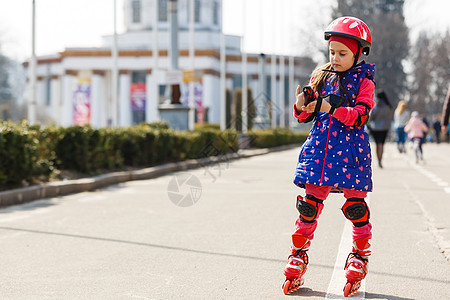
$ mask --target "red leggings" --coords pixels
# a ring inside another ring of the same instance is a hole
[[[312,240],[314,236],[314,233],[317,227],[317,220],[311,223],[302,222],[299,215],[295,224],[296,230],[293,235],[293,241],[297,240],[294,237],[299,235],[304,236]],[[331,187],[307,184],[305,187],[306,194],[312,195],[318,199],[325,200],[328,196],[331,190]],[[367,237],[370,239],[372,236],[371,232],[372,226],[369,221],[369,223],[361,227],[353,226],[352,233],[352,237],[354,241],[358,239]],[[364,198],[367,196],[367,192],[348,189],[344,189],[344,197],[347,199],[355,197],[356,198]],[[323,209],[324,204],[318,203],[318,207],[317,218],[318,218]],[[296,247],[295,243],[293,246]]]

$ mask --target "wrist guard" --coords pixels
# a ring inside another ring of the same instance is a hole
[[[313,89],[309,86],[305,86],[302,91],[303,91],[304,97],[304,106],[306,106],[310,103],[316,100],[315,97],[315,93]],[[307,123],[313,120],[316,114],[317,108],[314,113],[309,114],[305,112],[301,112],[299,117],[298,120],[299,123]]]
[[[334,94],[330,94],[325,98],[328,98],[328,101],[331,106],[331,107],[328,113],[332,115],[338,107],[342,106],[344,104],[345,100],[345,98],[341,96]]]

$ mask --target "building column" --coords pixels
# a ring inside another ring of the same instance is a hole
[[[61,78],[57,75],[53,75],[51,78],[51,88],[50,86],[51,92],[50,96],[51,108],[51,118],[55,123],[56,125],[60,126],[61,124],[61,114],[62,103],[61,83]]]
[[[148,70],[146,78],[146,93],[145,116],[145,121],[148,123],[159,121],[159,114],[158,110],[159,100],[159,88],[157,74],[156,70]]]
[[[220,124],[220,98],[218,95],[217,91],[220,91],[220,78],[214,75],[205,73],[202,77],[202,104],[204,108],[206,114],[206,110],[208,107],[208,117],[204,116],[204,119],[207,119],[211,123],[216,123]]]
[[[35,114],[36,124],[46,124],[47,119],[48,115],[48,107],[46,101],[46,88],[45,83],[46,77],[42,76],[38,76],[36,79],[36,112]]]
[[[95,128],[99,128],[102,127],[102,105],[103,101],[102,82],[104,74],[104,71],[98,70],[93,71],[91,86],[91,112],[90,125]]]
[[[61,126],[66,127],[73,125],[74,122],[73,117],[73,103],[74,81],[75,77],[78,75],[78,71],[72,70],[66,70],[63,80],[62,106],[61,107]]]
[[[127,126],[131,126],[132,124],[131,101],[130,97],[131,75],[128,70],[120,70],[119,81],[119,125],[120,127]]]

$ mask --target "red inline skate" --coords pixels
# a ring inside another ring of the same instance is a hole
[[[347,278],[347,282],[344,288],[344,296],[347,297],[356,293],[361,285],[361,281],[366,277],[368,270],[368,257],[371,253],[370,249],[370,245],[367,238],[355,240],[352,251],[347,258],[345,266],[345,277]]]
[[[303,245],[299,248],[291,247],[291,254],[288,259],[288,262],[284,270],[284,274],[286,277],[285,281],[282,287],[284,294],[289,294],[294,292],[302,286],[304,282],[304,275],[307,269],[308,261],[308,256],[306,252],[309,248],[310,242],[306,237],[298,237],[295,241],[295,245]]]

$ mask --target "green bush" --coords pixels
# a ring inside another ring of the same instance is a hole
[[[267,148],[297,143],[301,144],[305,141],[308,136],[308,132],[299,132],[281,128],[276,128],[274,129],[269,129],[249,131],[248,133],[250,141],[250,147],[257,148]]]
[[[237,131],[229,129],[220,132],[219,124],[209,124],[197,125],[193,131],[175,131],[169,128],[166,123],[143,123],[132,127],[95,129],[89,126],[72,126],[67,128],[30,126],[26,123],[16,124],[9,122],[2,122],[0,126],[0,189],[15,187],[19,186],[25,182],[32,183],[46,180],[62,171],[73,171],[90,175],[131,167],[145,167],[164,163],[215,156],[219,156],[239,151],[239,135]],[[278,129],[255,130],[248,133],[251,142],[250,147],[257,148],[264,148],[296,143],[301,143],[307,138],[307,133],[302,133],[276,128]]]
[[[38,161],[39,154],[38,149],[38,140],[35,131],[26,124],[28,123],[16,124],[9,122],[4,122],[0,124],[0,186],[16,186],[20,184],[24,181],[30,181],[34,172],[36,171],[36,164]]]

